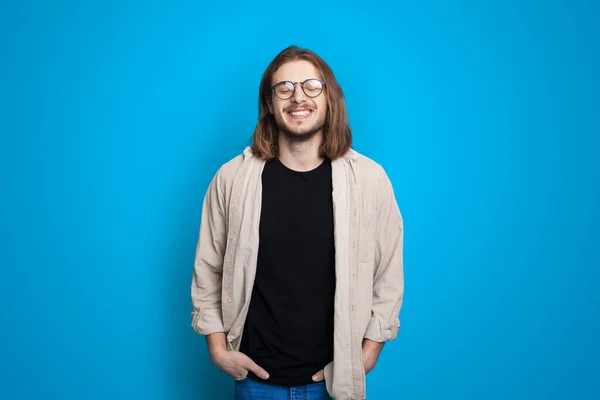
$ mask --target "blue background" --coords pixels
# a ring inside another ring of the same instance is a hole
[[[338,3],[213,3],[122,0],[118,1],[3,2],[0,11],[0,114],[1,228],[0,399],[229,399],[233,388],[226,376],[209,363],[204,340],[190,329],[190,281],[203,195],[216,168],[243,150],[256,123],[258,82],[266,66],[281,49],[293,43],[313,49],[330,63],[345,92],[357,150],[383,164],[391,178],[405,219],[405,267],[406,293],[399,339],[386,346],[376,370],[368,377],[370,399],[600,399],[600,282],[599,141],[599,7],[592,1],[445,1]]]

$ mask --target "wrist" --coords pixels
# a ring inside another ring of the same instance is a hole
[[[210,358],[214,361],[220,358],[227,350],[226,342],[226,338],[224,333],[217,333],[211,334],[206,337]]]
[[[227,352],[227,350],[224,346],[218,345],[213,346],[209,347],[209,352],[210,358],[214,361],[220,359],[223,354]]]

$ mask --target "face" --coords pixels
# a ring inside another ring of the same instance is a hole
[[[297,83],[293,94],[289,99],[283,100],[276,95],[274,91],[270,91],[271,101],[269,108],[270,112],[274,114],[275,120],[280,130],[290,141],[304,141],[308,140],[321,131],[325,123],[327,111],[327,103],[325,93],[326,88],[316,97],[308,97],[301,88],[301,84]],[[316,68],[311,62],[303,60],[295,60],[282,65],[273,75],[271,85],[274,85],[282,81],[303,82],[308,79],[322,79]],[[311,95],[311,88],[305,85],[306,92]]]

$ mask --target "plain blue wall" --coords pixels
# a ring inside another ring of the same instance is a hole
[[[1,255],[0,399],[229,399],[233,390],[229,379],[209,363],[204,340],[190,329],[190,281],[203,195],[216,169],[244,148],[256,123],[258,83],[265,67],[280,50],[291,44],[309,47],[327,59],[345,90],[357,150],[381,162],[392,179],[405,220],[405,262],[406,294],[399,340],[388,345],[368,382],[370,399],[600,399],[599,201],[600,173],[596,159],[599,148],[599,8],[591,1],[476,1],[368,2],[364,4],[305,2],[216,3],[212,2],[120,1],[3,2],[0,9]]]

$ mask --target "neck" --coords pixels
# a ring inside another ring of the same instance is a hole
[[[319,149],[322,139],[322,132],[318,132],[307,141],[292,141],[286,138],[284,134],[280,133],[278,142],[279,144],[279,160],[287,167],[298,172],[309,171],[317,167],[323,162],[324,158],[319,155]]]

